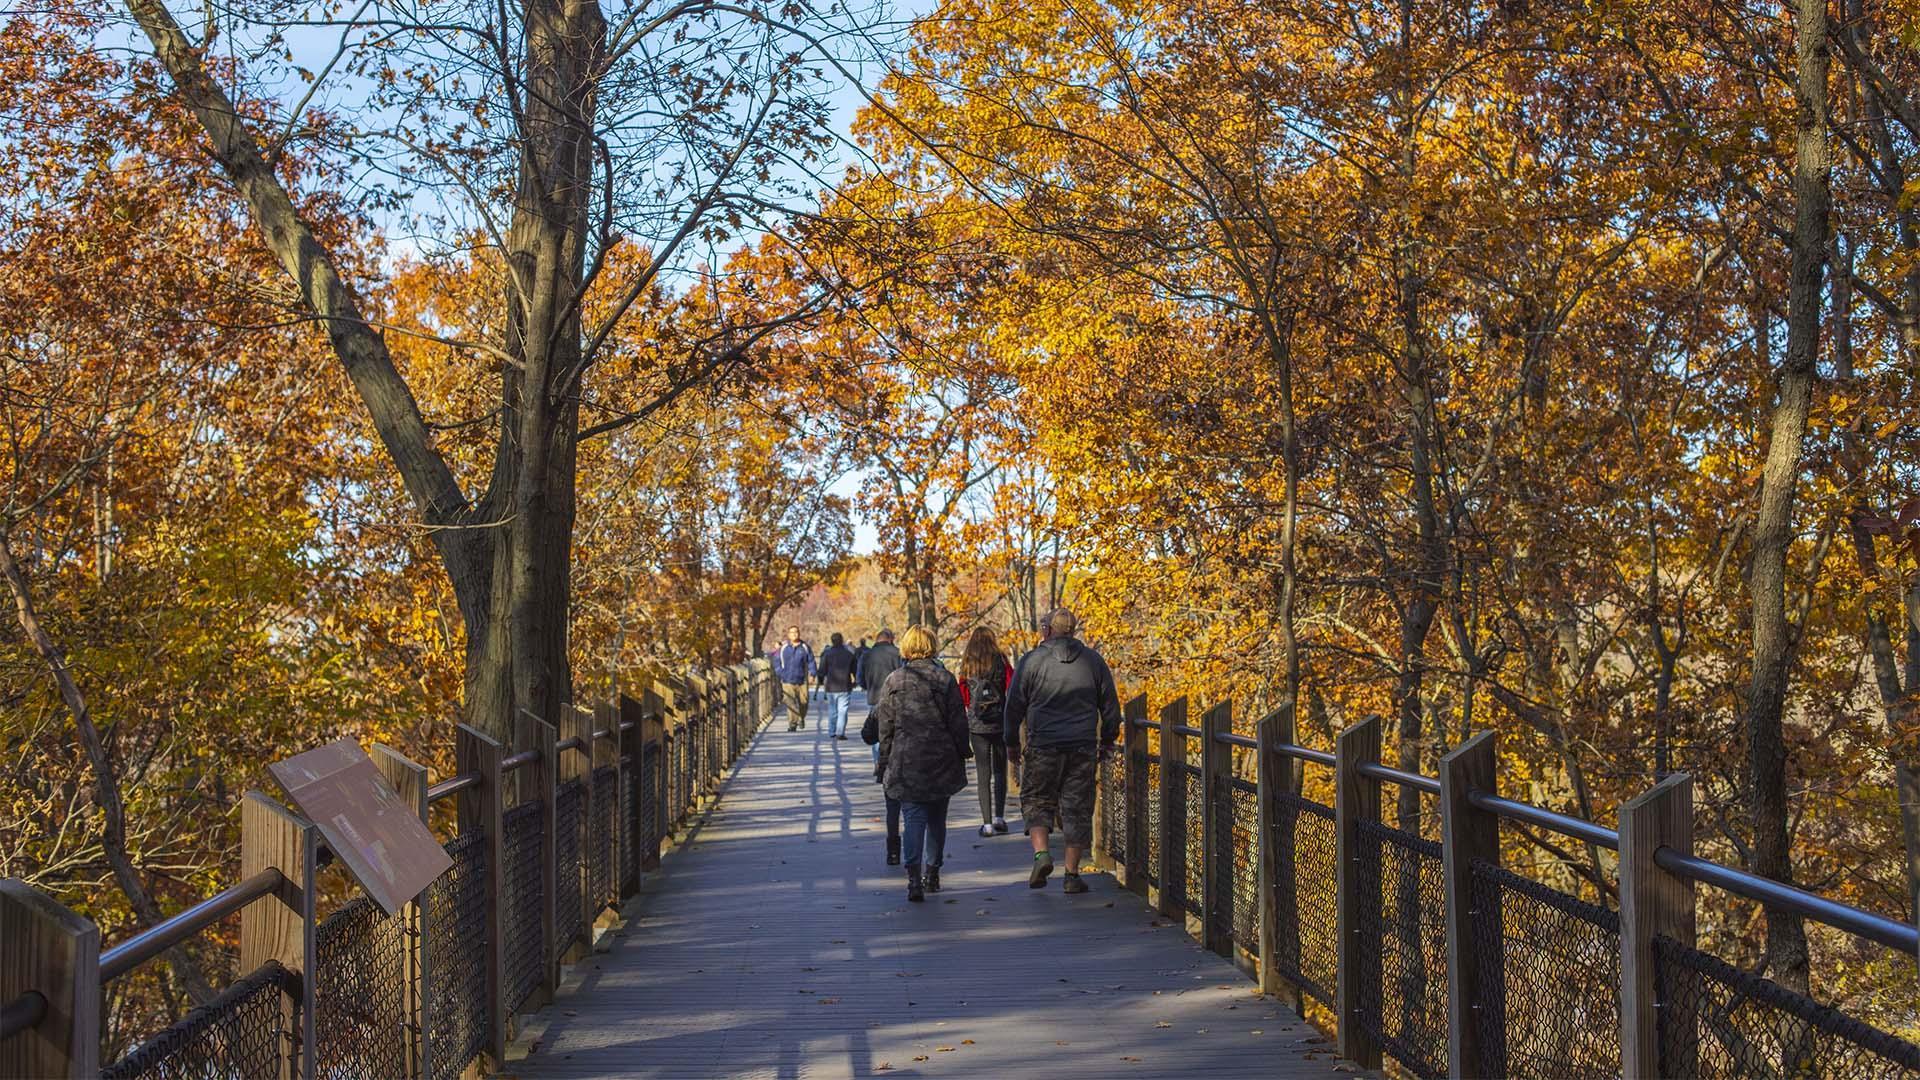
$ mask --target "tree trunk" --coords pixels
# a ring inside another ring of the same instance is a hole
[[[571,671],[567,648],[579,381],[586,366],[577,300],[584,275],[592,181],[595,89],[606,24],[596,5],[579,0],[536,0],[526,6],[519,171],[506,255],[510,273],[500,438],[486,499],[475,509],[433,444],[431,435],[380,334],[365,322],[359,295],[342,279],[262,153],[258,143],[161,0],[126,0],[184,100],[209,136],[214,157],[246,198],[256,226],[301,291],[305,305],[325,322],[333,347],[359,393],[436,544],[461,610],[466,635],[465,708],[468,721],[496,738],[524,745],[531,717],[554,721],[571,705]]]
[[[1828,245],[1829,161],[1826,139],[1827,23],[1826,0],[1796,0],[1796,155],[1793,184],[1796,209],[1792,242],[1787,349],[1778,377],[1749,572],[1754,658],[1747,698],[1748,774],[1753,871],[1783,882],[1792,881],[1784,713],[1793,638],[1786,611],[1786,567],[1793,534],[1793,512],[1814,378],[1822,315],[1822,280]],[[1798,915],[1769,908],[1766,938],[1767,964],[1771,978],[1798,991],[1807,989],[1808,955],[1804,924]]]

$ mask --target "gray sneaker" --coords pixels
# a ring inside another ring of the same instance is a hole
[[[1043,888],[1053,869],[1053,862],[1049,852],[1040,852],[1035,855],[1033,867],[1029,879],[1029,887],[1033,889]]]
[[[1080,894],[1089,892],[1089,888],[1083,881],[1078,873],[1069,872],[1064,875],[1063,884],[1063,892],[1067,894]]]

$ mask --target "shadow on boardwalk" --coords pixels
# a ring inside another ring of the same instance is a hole
[[[919,905],[905,902],[903,873],[884,864],[883,806],[856,716],[847,742],[823,741],[816,727],[788,734],[781,719],[761,734],[692,843],[667,858],[597,954],[573,968],[560,999],[530,1025],[531,1052],[508,1068],[517,1077],[793,1078],[892,1077],[1325,1077],[1340,1076],[1327,1042],[1273,1001],[1259,998],[1243,973],[1197,945],[1104,875],[1088,877],[1094,891],[1074,898],[1061,894],[1058,874],[1041,892],[1027,889],[1024,837],[979,838],[971,787],[954,798],[943,891]]]

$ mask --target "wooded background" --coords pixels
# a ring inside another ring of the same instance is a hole
[[[980,620],[1020,635],[1053,602],[1071,603],[1132,691],[1239,698],[1244,714],[1292,703],[1313,745],[1365,714],[1391,717],[1390,756],[1421,772],[1474,731],[1499,729],[1508,784],[1529,800],[1597,820],[1671,770],[1694,774],[1702,852],[1904,920],[1916,917],[1895,769],[1920,762],[1920,520],[1913,379],[1920,338],[1920,10],[1909,1],[1534,3],[951,0],[913,21],[837,6],[741,2],[314,5],[214,4],[192,11],[136,0],[41,7],[0,22],[0,311],[1,428],[0,561],[18,617],[0,641],[0,872],[48,889],[119,937],[232,879],[235,800],[269,761],[341,734],[390,743],[438,767],[457,718],[504,737],[654,671],[752,655],[786,608],[858,638],[879,615],[935,624],[950,641]],[[1718,897],[1701,917],[1707,948],[1909,1038],[1920,1034],[1912,962]],[[114,984],[117,1030],[139,1032],[223,981],[219,942]],[[1517,835],[1507,864],[1560,887],[1612,896],[1611,855]],[[866,107],[843,139],[831,103],[858,84]],[[854,560],[856,522],[878,549]]]

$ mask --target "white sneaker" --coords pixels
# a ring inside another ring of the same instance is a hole
[[[979,830],[979,835],[986,838],[989,838],[995,835],[995,830],[993,824],[987,823],[981,826]]]

